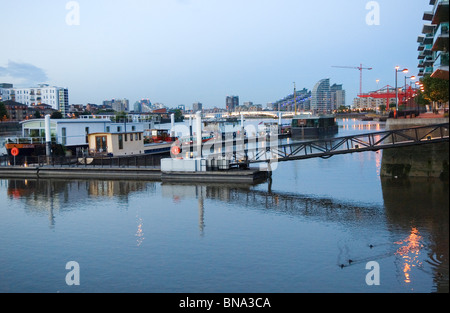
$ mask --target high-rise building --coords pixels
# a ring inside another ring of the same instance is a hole
[[[134,104],[133,109],[135,113],[142,113],[142,106],[141,102],[137,101]]]
[[[203,110],[202,103],[198,102],[194,103],[193,104],[193,112],[195,113],[199,111],[202,111]]]
[[[345,106],[346,102],[345,100],[346,94],[342,84],[333,84],[330,88],[331,106],[331,110],[335,110],[342,106]]]
[[[323,79],[318,82],[314,87],[312,91],[311,100],[311,111],[319,113],[326,113],[331,112],[332,108],[331,109],[330,86],[330,81],[327,77],[327,79]]]
[[[226,108],[228,112],[234,112],[239,106],[239,96],[227,96],[226,99]]]
[[[129,109],[129,100],[125,99],[114,99],[110,100],[107,100],[103,101],[103,105],[107,107],[111,107],[114,111],[119,112],[127,112]]]
[[[0,83],[0,102],[10,100],[9,93],[10,95],[10,89],[14,88],[13,87],[13,84],[5,83]]]
[[[26,88],[14,88],[12,84],[0,84],[0,94],[2,101],[12,100],[18,103],[25,104],[30,107],[39,106],[45,104],[49,105],[52,109],[60,111],[64,115],[69,112],[69,100],[68,89],[54,86],[50,86],[47,84],[39,84],[38,87]]]
[[[424,25],[422,31],[422,35],[418,37],[418,41],[419,45],[418,50],[420,51],[418,59],[419,59],[419,72],[418,76],[429,76],[449,80],[449,0],[430,0],[429,4],[433,6],[432,10],[424,13],[423,20],[431,22]]]

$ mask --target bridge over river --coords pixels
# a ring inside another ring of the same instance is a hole
[[[269,135],[263,138],[259,137],[242,139],[235,137],[232,141],[214,140],[203,145],[202,151],[206,151],[204,157],[218,160],[223,159],[228,160],[231,167],[236,166],[244,167],[254,163],[263,163],[282,162],[314,158],[328,158],[335,155],[371,151],[377,151],[385,149],[423,145],[445,142],[449,142],[449,123],[416,127],[411,127],[403,129],[390,130],[342,137],[338,137],[319,139],[306,141],[293,138],[278,137],[278,135]]]

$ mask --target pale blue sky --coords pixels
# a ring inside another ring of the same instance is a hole
[[[377,89],[376,79],[380,80],[379,87],[395,84],[394,68],[397,64],[411,69],[410,75],[417,75],[417,38],[423,28],[423,12],[431,9],[428,0],[380,0],[380,25],[366,25],[367,0],[323,0],[319,1],[283,0],[79,0],[80,14],[80,26],[70,26],[66,24],[67,9],[65,0],[22,0],[10,1],[0,0],[3,45],[0,51],[0,82],[11,82],[18,86],[35,85],[40,82],[69,88],[70,103],[101,103],[104,99],[127,98],[132,103],[144,97],[171,107],[183,104],[189,107],[198,100],[208,107],[225,107],[225,96],[239,94],[241,102],[248,101],[265,105],[292,93],[294,81],[298,88],[312,89],[317,81],[329,77],[332,83],[342,83],[347,91],[347,105],[359,93],[359,70],[331,68],[333,65],[374,67],[372,71],[364,71],[364,91]],[[404,76],[399,76],[400,82],[404,83]]]

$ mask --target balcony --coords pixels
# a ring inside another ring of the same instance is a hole
[[[433,12],[434,12],[432,20],[432,24],[439,24],[445,22],[449,22],[449,0],[439,0],[441,1],[437,1],[434,5]]]
[[[433,66],[435,70],[431,76],[434,77],[448,80],[449,78],[449,54],[447,51],[446,53],[440,52],[435,61]]]
[[[436,27],[436,25],[430,24],[426,24],[423,26],[422,33],[423,34],[433,34]]]
[[[434,13],[431,11],[426,11],[425,13],[424,11],[423,20],[428,21],[432,21],[434,16]]]
[[[450,53],[446,52],[447,53],[441,52],[437,57],[434,63],[434,67],[448,67],[449,65],[449,54]]]
[[[424,74],[424,69],[420,69],[418,75],[419,76],[423,76]]]
[[[434,41],[434,37],[433,37],[432,33],[430,33],[426,35],[423,40],[423,44],[426,45],[432,45]]]
[[[432,56],[428,56],[424,59],[423,64],[425,67],[432,66],[433,66],[433,65],[435,62],[433,57]]]
[[[431,75],[433,72],[433,67],[427,67],[424,69],[424,73],[425,77],[427,75]]]
[[[434,38],[434,43],[432,49],[434,51],[448,51],[449,47],[449,23],[447,22],[445,23],[441,23],[437,29]]]

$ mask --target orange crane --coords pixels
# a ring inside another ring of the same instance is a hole
[[[364,67],[361,63],[359,67],[343,66],[333,66],[331,67],[339,68],[343,68],[358,69],[360,72],[360,95],[362,95],[362,88],[363,74],[363,70],[371,70],[374,68]]]

